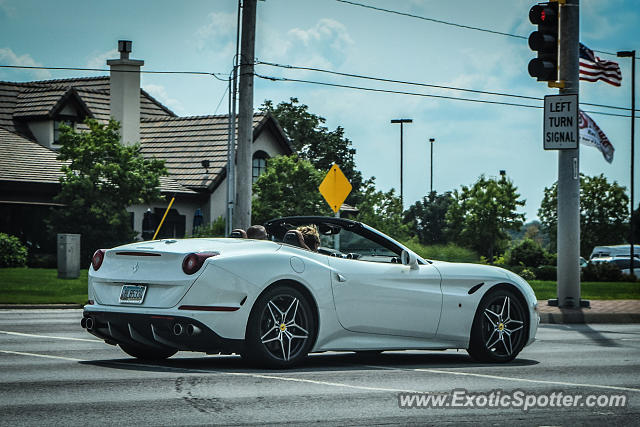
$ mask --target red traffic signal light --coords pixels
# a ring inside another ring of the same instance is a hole
[[[558,76],[558,9],[558,2],[549,2],[536,4],[529,10],[529,19],[532,24],[538,25],[538,30],[530,34],[528,41],[529,47],[538,53],[538,57],[531,60],[528,66],[528,71],[531,76],[537,78],[538,81],[556,81]]]

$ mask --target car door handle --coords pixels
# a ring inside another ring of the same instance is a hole
[[[341,283],[346,282],[347,279],[342,275],[338,273],[336,273],[336,275],[337,281]]]

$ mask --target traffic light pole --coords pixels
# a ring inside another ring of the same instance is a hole
[[[567,308],[581,306],[580,293],[580,184],[579,145],[577,149],[558,150],[558,223],[557,246],[558,253],[557,264],[557,284],[558,306]],[[567,0],[565,4],[561,4],[560,21],[560,71],[559,80],[564,82],[564,88],[560,88],[560,94],[579,94],[579,0]]]

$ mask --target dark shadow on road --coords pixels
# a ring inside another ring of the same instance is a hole
[[[593,329],[589,324],[550,324],[545,326],[546,327],[561,330],[578,332],[590,341],[594,343],[595,345],[605,347],[625,347],[621,344],[616,340],[604,336],[603,333],[616,333],[612,331],[601,331]]]
[[[368,355],[364,356],[348,352],[343,353],[320,353],[311,355],[295,368],[283,370],[253,368],[238,356],[177,357],[161,361],[141,361],[134,359],[121,359],[86,361],[78,363],[109,368],[144,371],[187,373],[208,372],[239,372],[269,374],[278,373],[295,373],[333,371],[354,371],[378,369],[382,370],[393,369],[448,369],[463,368],[467,371],[471,369],[500,366],[504,372],[515,371],[524,366],[537,365],[538,361],[520,358],[506,364],[475,363],[466,353],[406,352],[386,352],[376,355]]]

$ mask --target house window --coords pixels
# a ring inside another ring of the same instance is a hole
[[[257,151],[259,152],[254,153],[252,161],[252,182],[255,182],[261,174],[265,172],[267,164],[268,154],[262,151]]]
[[[60,129],[60,125],[64,124],[72,128],[74,127],[74,122],[71,120],[55,120],[54,123],[54,140],[53,144],[59,144],[59,137],[61,132]]]

